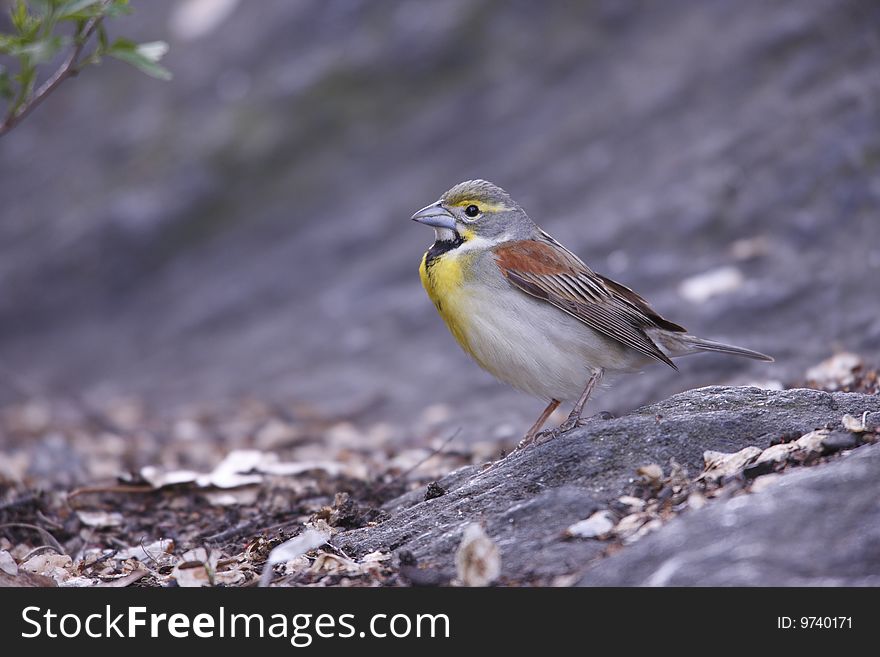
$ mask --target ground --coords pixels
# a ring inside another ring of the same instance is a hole
[[[500,444],[464,444],[451,435],[429,450],[366,449],[356,418],[296,417],[253,402],[219,415],[201,414],[179,419],[171,426],[154,425],[132,408],[85,415],[68,425],[35,402],[6,410],[2,427],[18,440],[7,461],[0,515],[0,559],[5,583],[18,585],[119,586],[289,585],[397,586],[496,583],[500,585],[650,583],[656,575],[644,565],[663,556],[657,549],[638,559],[642,570],[614,565],[638,550],[645,537],[673,535],[677,558],[684,558],[681,533],[690,529],[670,522],[678,516],[705,535],[713,513],[730,502],[775,499],[764,491],[789,480],[788,495],[799,495],[797,472],[808,468],[827,475],[835,485],[825,504],[805,511],[824,520],[806,538],[794,529],[811,523],[792,519],[783,536],[748,538],[776,550],[786,543],[800,546],[804,563],[814,564],[812,579],[775,564],[775,580],[782,584],[826,582],[864,583],[880,576],[865,544],[836,546],[833,553],[849,570],[817,568],[830,544],[860,533],[860,524],[875,526],[872,518],[880,456],[880,399],[877,374],[843,354],[816,371],[843,379],[823,381],[839,391],[709,387],[684,393],[618,418],[595,417],[585,425],[544,444],[505,455]],[[48,465],[42,478],[22,475],[49,453],[53,436],[74,436],[65,459]],[[119,472],[149,444],[155,463],[113,480],[95,481],[99,472]],[[702,569],[718,580],[722,565],[747,537],[742,531],[724,540],[725,550]],[[758,526],[769,532],[794,512],[789,505],[771,512]],[[865,453],[861,484],[853,486],[846,466]],[[734,577],[721,583],[758,583],[763,575],[753,563],[748,581]],[[206,469],[206,452],[227,454],[219,464]],[[482,540],[492,558],[460,556],[485,553],[469,543]],[[480,527],[478,539],[463,538],[468,526]],[[472,574],[475,570],[496,572],[486,582]],[[100,450],[77,454],[77,441]],[[694,578],[671,582],[697,584],[714,580]],[[844,512],[865,499],[867,509]],[[78,485],[58,486],[65,476]]]

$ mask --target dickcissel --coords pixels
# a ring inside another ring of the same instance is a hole
[[[481,179],[458,183],[432,204],[413,214],[412,219],[435,229],[435,240],[421,260],[420,275],[425,290],[458,343],[483,368],[505,383],[549,402],[519,446],[532,444],[546,420],[562,401],[576,402],[567,420],[555,430],[539,435],[555,436],[577,425],[589,396],[605,372],[633,372],[654,361],[676,368],[672,358],[699,352],[717,352],[766,361],[774,359],[756,351],[699,338],[655,312],[643,298],[629,288],[599,274],[535,224],[524,211],[502,188]]]

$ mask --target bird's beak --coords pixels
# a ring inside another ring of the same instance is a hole
[[[421,209],[412,215],[411,219],[420,223],[436,228],[443,228],[454,231],[456,227],[454,215],[448,210],[442,207],[441,201],[436,202]]]

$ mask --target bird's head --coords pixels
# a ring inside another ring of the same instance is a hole
[[[527,237],[535,226],[519,205],[501,188],[485,180],[471,180],[457,184],[441,196],[438,201],[421,209],[412,216],[413,220],[434,228],[437,241],[455,241],[466,242],[478,239],[486,241],[487,245]]]

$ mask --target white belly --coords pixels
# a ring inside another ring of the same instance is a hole
[[[469,286],[457,305],[459,314],[469,317],[462,325],[470,351],[481,366],[502,381],[539,398],[569,401],[579,397],[593,371],[600,367],[610,371],[638,369],[644,361],[621,346],[589,328],[583,323],[545,302],[531,297],[511,287],[499,289]]]

